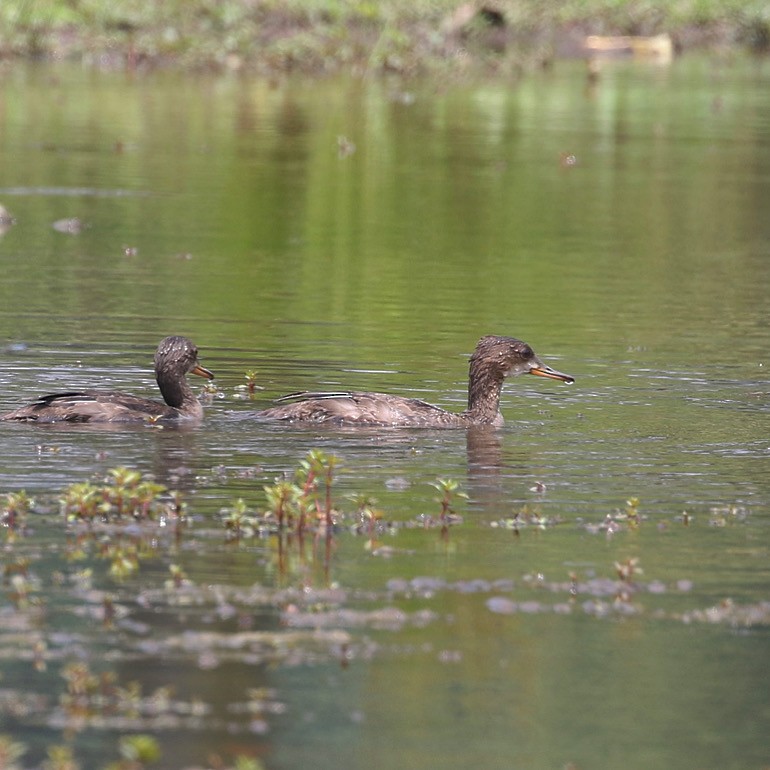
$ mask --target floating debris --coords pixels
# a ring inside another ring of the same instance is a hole
[[[80,234],[86,225],[77,217],[72,218],[68,218],[57,220],[52,224],[53,229],[60,233],[71,234]]]
[[[590,56],[619,57],[629,57],[653,59],[660,63],[668,64],[673,60],[674,46],[671,36],[666,33],[653,36],[606,36],[592,35],[585,38],[584,49]]]
[[[398,476],[387,479],[384,484],[387,489],[395,491],[403,491],[407,489],[411,486],[411,482],[403,476]]]
[[[14,216],[0,203],[0,235],[2,235],[9,231],[16,221]]]
[[[340,134],[337,138],[338,156],[340,159],[345,158],[356,152],[356,145],[348,138]]]

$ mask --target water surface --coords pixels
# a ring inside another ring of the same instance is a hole
[[[2,410],[39,395],[96,384],[153,396],[152,352],[165,334],[189,334],[218,378],[204,424],[191,430],[103,430],[5,425],[0,430],[0,492],[25,490],[38,501],[29,532],[5,550],[0,730],[27,744],[26,767],[39,764],[53,744],[69,743],[85,768],[114,760],[119,735],[151,732],[161,743],[164,767],[186,767],[247,754],[270,768],[595,767],[762,768],[768,763],[768,426],[770,105],[767,61],[686,58],[665,69],[617,62],[589,87],[582,65],[565,63],[519,83],[261,80],[86,72],[59,66],[3,71],[0,199],[17,221],[0,239],[0,378]],[[507,334],[527,340],[547,362],[577,378],[573,387],[526,376],[505,385],[502,407],[507,423],[501,431],[342,430],[257,424],[247,415],[273,398],[294,390],[354,388],[414,394],[451,409],[464,408],[468,356],[481,334]],[[147,547],[136,576],[113,579],[95,538],[76,559],[56,502],[69,483],[100,479],[122,464],[183,492],[193,524],[181,535],[128,532]],[[278,546],[275,537],[226,542],[221,512],[239,498],[264,511],[263,486],[294,469],[312,447],[340,458],[333,495],[342,517],[334,537]],[[73,660],[141,687],[145,706],[72,709],[63,672]],[[457,479],[469,498],[455,503],[461,519],[445,531],[436,525],[436,478]],[[351,493],[373,496],[383,514],[375,545],[357,529]],[[18,606],[9,576],[26,559],[42,608]],[[171,564],[182,566],[191,584],[185,592],[164,588]],[[80,234],[59,233],[51,224],[69,216],[83,221]],[[245,372],[255,369],[260,387],[253,402],[244,398]],[[105,595],[120,608],[112,627],[102,625]]]

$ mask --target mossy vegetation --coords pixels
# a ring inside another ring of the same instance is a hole
[[[504,71],[548,62],[566,42],[587,34],[612,35],[652,35],[668,32],[681,47],[714,44],[739,45],[765,51],[770,45],[770,12],[765,2],[730,0],[643,2],[636,0],[558,0],[546,4],[535,0],[496,0],[492,2],[464,2],[460,0],[389,0],[381,3],[364,0],[175,0],[152,4],[137,0],[105,3],[101,0],[20,0],[0,5],[0,57],[78,58],[97,65],[130,68],[170,65],[181,67],[276,72],[295,70],[317,73],[339,71],[416,73],[438,68],[466,70],[475,66]]]

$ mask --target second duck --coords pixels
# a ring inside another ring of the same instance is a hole
[[[402,427],[459,428],[480,425],[503,426],[504,420],[499,408],[501,388],[506,377],[530,374],[569,383],[574,382],[574,378],[543,364],[528,344],[512,337],[489,335],[480,339],[470,359],[467,409],[460,413],[450,412],[419,399],[372,392],[294,393],[279,399],[276,406],[257,412],[259,418],[295,422],[328,423],[343,426],[385,426]]]

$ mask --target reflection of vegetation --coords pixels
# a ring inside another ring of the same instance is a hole
[[[75,759],[73,751],[70,746],[62,745],[56,745],[48,748],[47,752],[48,758],[42,763],[43,770],[80,770],[81,766]]]
[[[5,770],[17,770],[20,766],[15,762],[26,752],[26,746],[22,743],[13,740],[11,736],[5,735],[0,735],[0,766]]]
[[[158,761],[161,757],[161,750],[156,738],[146,733],[121,737],[118,744],[120,759],[106,765],[104,770],[140,770]],[[41,764],[42,770],[80,770],[81,765],[77,760],[72,747],[68,745],[52,745],[47,748],[47,759]],[[5,770],[22,770],[22,765],[17,762],[27,751],[25,744],[14,740],[11,736],[0,734],[0,769]],[[219,760],[215,766],[220,770],[257,770],[263,770],[263,765],[258,759],[237,755],[232,766],[227,766]]]
[[[138,471],[118,467],[110,470],[103,484],[93,484],[89,482],[75,483],[66,488],[60,499],[61,510],[70,525],[89,524],[88,532],[75,531],[67,544],[67,558],[71,561],[83,560],[96,542],[97,557],[110,562],[109,573],[114,580],[125,580],[138,572],[140,561],[156,554],[154,539],[142,537],[136,532],[129,534],[119,528],[105,531],[105,526],[135,522],[151,523],[164,528],[171,524],[178,538],[184,521],[184,505],[178,492],[171,492],[164,486],[143,478]],[[97,541],[94,526],[100,535]]]
[[[25,610],[38,604],[38,600],[35,595],[38,590],[38,586],[30,574],[29,567],[29,559],[20,557],[14,560],[6,562],[3,571],[3,582],[7,586],[6,595],[15,607],[20,610]]]

